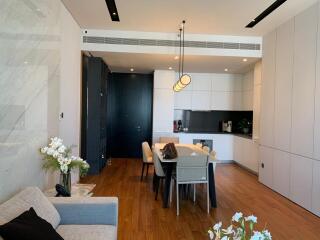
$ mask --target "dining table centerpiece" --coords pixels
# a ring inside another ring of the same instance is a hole
[[[78,168],[81,177],[85,176],[88,171],[90,166],[86,161],[79,157],[73,156],[71,154],[71,147],[67,147],[63,144],[63,140],[57,137],[52,137],[54,138],[50,138],[50,142],[47,146],[40,148],[40,152],[43,157],[43,168],[46,170],[56,171],[60,171],[60,179],[59,184],[63,186],[68,193],[71,193],[71,170]]]
[[[212,228],[208,230],[209,239],[212,240],[272,240],[271,233],[266,229],[260,231],[254,230],[254,226],[257,222],[257,217],[253,215],[247,216],[246,217],[240,212],[236,212],[232,218],[230,226],[226,228],[222,228],[222,222],[216,223]]]

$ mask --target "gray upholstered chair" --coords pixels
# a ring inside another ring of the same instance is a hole
[[[159,140],[160,143],[173,143],[178,144],[179,142],[179,138],[177,137],[160,137]]]
[[[155,152],[153,155],[155,172],[154,173],[154,189],[156,193],[155,198],[156,201],[157,199],[160,185],[160,181],[162,184],[164,177],[165,179],[165,174],[164,172],[160,161]]]
[[[200,153],[194,152],[188,148],[182,147],[178,147],[178,159],[176,167],[176,173],[173,177],[176,183],[176,189],[177,215],[179,215],[179,185],[188,184],[194,184],[194,200],[195,202],[196,189],[196,185],[201,183],[207,185],[207,211],[209,214],[209,188],[208,165],[208,156]],[[171,186],[170,197],[172,192],[173,183]],[[171,202],[171,196],[170,200]]]
[[[142,146],[143,162],[141,176],[141,181],[143,180],[144,170],[145,166],[147,166],[146,176],[147,178],[148,174],[149,165],[152,165],[153,163],[153,155],[149,145],[148,142],[144,142],[143,141]]]

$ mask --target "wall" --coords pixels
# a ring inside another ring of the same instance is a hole
[[[53,180],[47,177],[41,167],[42,163],[38,151],[39,147],[45,145],[50,136],[59,135],[59,130],[68,131],[59,121],[60,104],[67,102],[69,108],[73,107],[77,108],[77,98],[71,99],[76,88],[79,74],[70,73],[78,71],[77,54],[80,50],[78,46],[78,34],[79,28],[59,0],[43,0],[31,1],[7,0],[2,2],[0,13],[0,55],[0,151],[1,155],[0,168],[0,203],[26,186],[34,185],[44,189]],[[67,37],[76,33],[74,45],[71,49],[67,49],[68,55],[64,52],[66,47],[72,46],[71,42],[66,43]],[[77,134],[72,132],[66,143],[77,144]],[[68,66],[60,66],[68,62]],[[69,133],[62,135],[69,137]],[[70,91],[70,95],[65,94]]]
[[[320,110],[319,106],[320,98],[320,77],[319,73],[320,61],[320,33],[319,4],[316,4],[295,17],[265,36],[263,41],[262,82],[261,94],[260,155],[259,180],[266,185],[310,211],[320,216],[320,184],[319,171],[320,167],[319,146],[320,133],[319,129],[320,121]]]
[[[173,131],[174,107],[174,96],[173,85],[175,81],[175,72],[173,71],[159,70],[155,70],[154,75],[154,82],[153,105],[153,143],[158,141],[159,136],[168,136],[172,135]]]

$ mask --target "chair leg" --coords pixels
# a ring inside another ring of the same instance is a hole
[[[141,181],[143,180],[143,175],[144,171],[145,163],[143,162],[142,170],[140,182]]]
[[[209,215],[210,209],[210,204],[209,189],[209,182],[207,182],[207,211]]]
[[[170,199],[169,197],[170,201],[170,205],[172,203],[172,199],[173,187],[174,182],[172,178],[171,180],[170,187]]]
[[[153,192],[157,191],[156,190],[156,185],[155,187],[156,181],[157,176],[154,170],[153,183]]]
[[[196,184],[193,184],[193,201],[195,204],[196,198]]]
[[[177,200],[176,198],[177,206],[177,216],[179,216],[179,185],[177,180],[176,187],[176,194]]]
[[[159,189],[159,184],[160,180],[158,176],[156,176],[155,185],[155,192],[156,190],[155,200],[157,200]]]
[[[147,164],[147,165],[146,178],[148,175],[149,164]]]

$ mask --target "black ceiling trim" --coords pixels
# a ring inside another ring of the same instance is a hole
[[[120,20],[116,5],[115,0],[105,0],[106,4],[108,8],[109,13],[112,21],[115,21],[120,22]]]
[[[247,25],[246,28],[252,28],[266,17],[279,7],[285,2],[288,0],[277,0],[265,10],[258,16]]]

